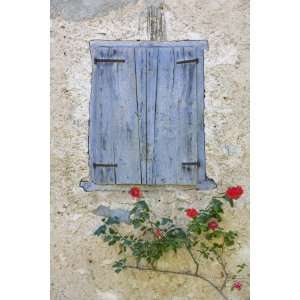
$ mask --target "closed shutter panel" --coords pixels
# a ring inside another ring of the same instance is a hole
[[[177,182],[181,184],[196,184],[197,180],[197,175],[199,170],[198,151],[198,138],[199,132],[198,121],[200,112],[197,105],[198,100],[198,91],[200,87],[198,83],[197,72],[199,57],[197,56],[195,48],[185,47],[187,48],[175,48],[175,58],[176,62],[175,67],[175,78],[176,86],[174,99],[178,109],[177,117],[178,119],[178,134],[180,138],[178,145],[177,155],[178,165]]]
[[[134,48],[129,48],[119,47],[115,48],[103,47],[92,48],[92,56],[94,64],[92,83],[92,93],[90,111],[90,137],[89,148],[90,154],[91,176],[95,184],[112,184],[141,183],[141,174],[139,134],[137,87]]]
[[[148,142],[148,147],[152,154],[153,160],[147,160],[148,167],[152,171],[151,176],[148,176],[150,184],[196,184],[199,166],[198,151],[199,121],[199,107],[197,106],[198,96],[197,89],[199,88],[197,74],[198,61],[196,49],[192,47],[163,47],[155,49],[156,55],[152,64],[157,66],[157,70],[152,74],[148,74],[148,82],[156,82],[155,92],[148,95],[147,103],[149,107],[147,116],[148,124],[148,136],[153,137]]]

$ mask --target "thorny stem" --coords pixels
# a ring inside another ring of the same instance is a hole
[[[217,260],[221,266],[223,270],[224,274],[224,280],[222,285],[220,289],[223,291],[226,286],[229,275],[226,269],[226,266],[224,261],[221,256],[217,255]]]
[[[229,300],[225,294],[224,295],[223,290],[216,285],[210,280],[204,276],[200,274],[191,273],[187,272],[183,272],[167,270],[163,270],[150,268],[144,267],[135,266],[127,265],[126,268],[139,270],[140,271],[150,271],[162,273],[172,274],[181,275],[190,276],[194,277],[199,278],[208,283],[221,295],[224,300]]]
[[[186,247],[187,250],[191,257],[193,261],[196,266],[195,275],[199,274],[198,273],[199,268],[199,264],[197,260],[195,258],[190,248],[188,247]]]
[[[217,260],[221,266],[223,270],[224,274],[224,280],[220,288],[217,287],[217,289],[219,292],[219,293],[223,291],[226,286],[229,274],[228,273],[226,269],[225,263],[224,262],[221,256],[220,256],[216,254],[217,258]],[[196,266],[195,274],[197,277],[199,268],[199,263],[195,258],[191,249],[187,246],[186,247],[186,248],[191,257],[193,261]],[[204,276],[202,275],[201,275],[202,277]],[[224,296],[223,294],[222,296]]]

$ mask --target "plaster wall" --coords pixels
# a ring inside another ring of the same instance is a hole
[[[86,193],[79,186],[80,179],[88,175],[87,137],[88,133],[88,110],[90,90],[91,63],[88,42],[93,39],[125,40],[148,39],[147,24],[147,6],[158,5],[158,1],[129,0],[115,1],[73,0],[65,1],[53,0],[51,4],[51,223],[51,270],[52,274],[51,300],[133,300],[137,299],[150,300],[219,300],[219,296],[209,285],[196,278],[188,278],[180,276],[128,270],[116,275],[111,268],[111,264],[117,257],[117,250],[104,244],[100,239],[91,234],[100,223],[101,218],[92,212],[100,205],[129,209],[132,203],[130,196],[124,190]],[[248,0],[165,0],[163,9],[166,25],[166,35],[168,40],[192,39],[208,39],[210,48],[205,55],[206,95],[206,108],[205,115],[207,166],[208,175],[216,181],[219,189],[208,192],[201,192],[177,188],[171,190],[155,189],[144,192],[154,210],[165,216],[175,216],[179,214],[177,207],[204,207],[211,196],[230,185],[239,184],[245,187],[246,193],[234,211],[227,209],[225,224],[239,231],[239,243],[236,253],[228,257],[229,268],[234,268],[237,264],[249,261],[249,4]],[[193,264],[186,255],[180,252],[176,255],[170,254],[161,263],[163,268],[186,270]],[[230,299],[249,299],[248,279],[244,278],[244,288],[239,292],[230,293]],[[221,275],[215,265],[203,269],[211,277]]]

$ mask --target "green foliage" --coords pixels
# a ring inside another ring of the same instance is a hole
[[[237,265],[237,273],[238,273],[242,272],[247,265],[245,263]]]
[[[114,263],[112,266],[115,272],[118,273],[122,271],[126,266],[126,263],[127,259],[125,258],[123,259],[121,259],[115,262]]]
[[[238,235],[236,232],[229,230],[231,231],[226,232],[224,235],[224,241],[225,245],[229,247],[230,246],[234,245],[235,239]]]
[[[134,208],[130,211],[131,224],[133,225],[135,229],[140,228],[145,222],[149,220],[150,216],[150,211],[149,207],[145,201],[143,200],[141,200],[135,203]]]
[[[192,257],[194,262],[198,264],[193,253],[198,253],[197,258],[201,258],[213,261],[222,262],[222,256],[224,252],[234,245],[237,237],[237,233],[231,230],[227,231],[219,224],[223,219],[224,210],[223,207],[229,201],[232,206],[233,204],[223,195],[213,198],[205,209],[200,209],[198,215],[194,218],[189,218],[186,226],[178,226],[173,219],[166,217],[159,219],[155,218],[145,200],[141,199],[135,202],[133,207],[130,212],[130,224],[133,229],[130,234],[120,233],[121,224],[117,218],[103,218],[103,224],[93,233],[97,236],[102,236],[104,242],[108,243],[109,246],[118,245],[119,249],[119,254],[125,257],[113,263],[113,269],[118,273],[127,267],[127,257],[133,257],[138,265],[142,261],[150,265],[155,268],[157,261],[166,253],[172,251],[176,252],[180,249],[186,250]],[[208,225],[211,221],[218,222],[217,228],[212,228]],[[237,265],[238,268],[237,273],[241,272],[244,268],[245,264]],[[178,211],[184,211],[184,208],[179,208]]]
[[[100,236],[101,234],[105,234],[106,232],[107,226],[105,225],[101,225],[94,233],[95,235]]]
[[[226,197],[225,198],[229,203],[231,207],[234,207],[234,204],[233,200]]]

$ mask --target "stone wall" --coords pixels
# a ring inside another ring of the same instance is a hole
[[[86,193],[79,186],[79,181],[88,175],[87,137],[88,133],[88,111],[90,88],[91,64],[88,42],[93,39],[125,40],[148,39],[149,35],[148,20],[150,6],[159,7],[160,1],[127,0],[117,1],[75,0],[63,1],[53,0],[51,4],[51,222],[51,249],[52,267],[51,300],[133,300],[137,299],[150,300],[219,300],[219,295],[208,285],[199,279],[180,276],[128,270],[116,275],[111,268],[111,264],[117,257],[117,250],[108,246],[91,234],[102,219],[92,212],[101,204],[116,208],[131,208],[132,200],[124,190]],[[249,4],[248,0],[166,0],[163,4],[163,12],[165,20],[165,33],[168,40],[195,39],[208,39],[210,49],[205,54],[206,94],[206,109],[205,113],[206,131],[207,167],[208,175],[218,183],[218,190],[207,192],[200,192],[185,189],[161,190],[154,189],[144,193],[155,210],[165,216],[178,214],[177,207],[205,207],[210,196],[233,184],[239,184],[245,187],[246,195],[237,204],[237,210],[227,210],[225,224],[240,231],[239,245],[235,254],[227,258],[230,268],[234,269],[238,263],[249,262]],[[162,268],[186,270],[193,264],[184,253],[169,254],[161,263]],[[228,292],[231,299],[249,299],[249,281],[246,277],[243,290],[239,292]],[[209,277],[219,277],[220,271],[214,265],[209,268],[203,267]]]

